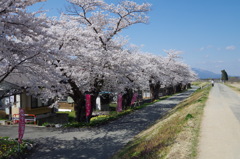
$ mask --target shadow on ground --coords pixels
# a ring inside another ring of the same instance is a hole
[[[153,124],[171,109],[173,108],[180,102],[186,98],[197,89],[195,88],[185,92],[172,97],[136,111],[128,115],[100,127],[94,128],[89,128],[73,129],[65,130],[51,137],[45,137],[39,138],[35,140],[38,144],[38,146],[35,150],[29,157],[30,158],[38,159],[39,158],[52,159],[67,158],[71,159],[73,158],[102,159],[107,159],[109,158],[120,149],[136,135],[142,131],[146,129]]]

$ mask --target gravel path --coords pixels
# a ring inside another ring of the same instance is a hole
[[[95,159],[108,159],[139,133],[147,128],[153,124],[159,119],[168,111],[174,107],[180,102],[186,98],[198,88],[194,87],[193,88],[183,93],[177,95],[134,112],[117,120],[111,122],[103,126],[94,128],[86,128],[72,129],[61,131],[56,129],[52,129],[41,127],[32,127],[30,126],[26,127],[26,131],[23,139],[32,139],[36,140],[39,146],[35,149],[37,150],[28,158],[37,159],[43,158],[46,159],[74,159],[78,158]],[[15,138],[17,137],[17,126],[0,126],[0,136],[9,136]]]
[[[204,115],[202,123],[201,133],[200,137],[199,154],[199,159],[240,159],[240,95],[233,91],[225,85],[221,84],[216,84],[211,91],[204,111]]]

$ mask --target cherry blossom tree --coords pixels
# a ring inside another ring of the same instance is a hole
[[[26,12],[26,7],[36,3],[44,0],[1,0],[0,5],[0,52],[0,83],[4,80],[11,74],[28,74],[31,70],[31,63],[34,65],[39,64],[43,65],[42,63],[46,61],[42,58],[38,57],[43,57],[49,61],[51,52],[49,48],[49,42],[48,38],[51,36],[47,34],[46,30],[48,27],[48,22],[45,16],[35,16],[40,12],[30,13]]]
[[[181,54],[181,51],[173,50],[165,50],[165,52],[169,55],[166,57],[168,74],[168,79],[166,84],[165,85],[166,88],[169,94],[171,94],[176,93],[177,89],[180,91],[183,89],[181,88],[185,86],[188,84],[197,79],[197,77],[195,73],[191,70],[189,66],[179,60],[180,58],[179,54]]]
[[[166,88],[164,89],[170,88],[174,89],[173,88],[180,84],[184,84],[184,85],[196,79],[196,76],[187,65],[182,62],[178,61],[179,57],[180,51],[174,50],[164,50],[164,52],[168,55],[165,57],[159,56],[151,54],[144,54],[138,55],[142,57],[137,60],[141,63],[142,71],[142,75],[141,75],[145,81],[148,81],[148,84],[146,84],[145,82],[145,88],[142,84],[142,88],[147,89],[146,86],[148,85],[150,90],[151,96],[152,96],[152,100],[158,99],[161,88]]]
[[[57,35],[55,46],[63,56],[59,56],[55,64],[57,72],[64,78],[58,83],[63,91],[63,94],[71,96],[75,103],[76,116],[78,122],[85,121],[85,115],[84,96],[86,92],[92,94],[92,103],[95,104],[95,100],[100,91],[111,91],[119,93],[124,92],[128,89],[134,89],[143,88],[149,85],[152,90],[152,95],[156,98],[161,86],[166,86],[172,84],[172,79],[174,76],[175,81],[181,82],[179,78],[175,78],[174,67],[176,55],[177,51],[169,51],[167,58],[162,57],[150,54],[142,54],[136,51],[132,51],[126,48],[127,41],[118,36],[121,31],[134,24],[147,22],[147,18],[145,14],[149,9],[150,5],[146,4],[139,5],[131,1],[121,1],[118,5],[112,4],[108,4],[102,1],[96,0],[68,0],[72,5],[67,8],[67,13],[63,14],[59,22],[51,28]]]
[[[88,93],[92,95],[92,102],[93,106],[100,91],[109,91],[119,93],[125,93],[131,99],[128,95],[140,89],[150,88],[153,99],[157,99],[161,86],[169,87],[181,83],[185,84],[194,79],[194,74],[186,64],[176,60],[179,52],[174,50],[170,50],[166,51],[169,56],[165,57],[143,53],[137,49],[127,47],[128,41],[119,35],[122,30],[138,23],[147,23],[148,19],[146,14],[150,9],[150,4],[146,3],[141,4],[131,1],[122,1],[117,4],[108,4],[101,0],[68,0],[72,5],[66,8],[67,12],[61,16],[59,20],[49,19],[43,16],[35,16],[40,12],[32,13],[27,13],[25,8],[30,5],[42,0],[23,1],[21,0],[3,0],[0,4],[0,43],[1,47],[0,62],[0,83],[11,74],[16,74],[23,73],[27,79],[24,84],[28,89],[29,93],[44,99],[69,96],[75,101],[76,118],[78,122],[86,121],[85,114],[85,94]]]
[[[118,86],[128,83],[129,78],[122,78],[121,75],[123,72],[121,67],[122,65],[117,61],[123,61],[123,57],[127,55],[127,51],[123,47],[126,41],[117,36],[121,30],[125,29],[134,24],[141,23],[146,23],[148,18],[145,14],[148,10],[149,12],[150,5],[144,3],[140,5],[132,1],[122,1],[118,4],[108,4],[103,1],[97,0],[68,0],[72,5],[67,8],[67,14],[62,15],[60,23],[52,28],[58,30],[57,47],[64,56],[60,58],[56,64],[56,69],[60,71],[65,80],[61,82],[65,84],[66,94],[72,97],[75,103],[75,106],[77,121],[85,121],[84,93],[89,92],[92,96],[93,106],[98,95],[101,90],[114,90],[114,84],[121,79]]]

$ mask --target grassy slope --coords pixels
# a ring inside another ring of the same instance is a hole
[[[235,91],[240,92],[240,83],[239,82],[237,83],[232,83],[228,82],[224,84],[231,88]]]
[[[147,130],[136,136],[134,140],[128,144],[113,157],[115,159],[153,159],[160,158],[177,159],[175,158],[182,159],[195,158],[197,154],[197,148],[198,138],[203,110],[206,101],[211,87],[208,87],[201,90],[196,91],[193,95],[181,103],[172,110],[171,109],[170,113],[160,120],[157,123]]]

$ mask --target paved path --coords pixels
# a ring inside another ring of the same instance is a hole
[[[107,159],[109,158],[120,149],[127,143],[136,135],[150,126],[160,118],[168,111],[181,101],[187,97],[196,90],[196,87],[183,93],[179,94],[167,99],[144,108],[121,118],[103,126],[95,128],[86,128],[72,129],[63,131],[38,127],[33,127],[27,126],[25,136],[24,134],[24,139],[35,139],[39,143],[39,147],[37,148],[36,152],[32,154],[29,158],[36,159],[44,158],[45,159],[74,159],[78,158],[95,159]],[[17,126],[0,126],[0,136],[9,136],[15,138],[17,137]]]
[[[204,113],[202,124],[200,139],[199,152],[199,159],[240,159],[240,95],[233,91],[225,85],[221,84],[216,84],[211,91],[205,108]]]

